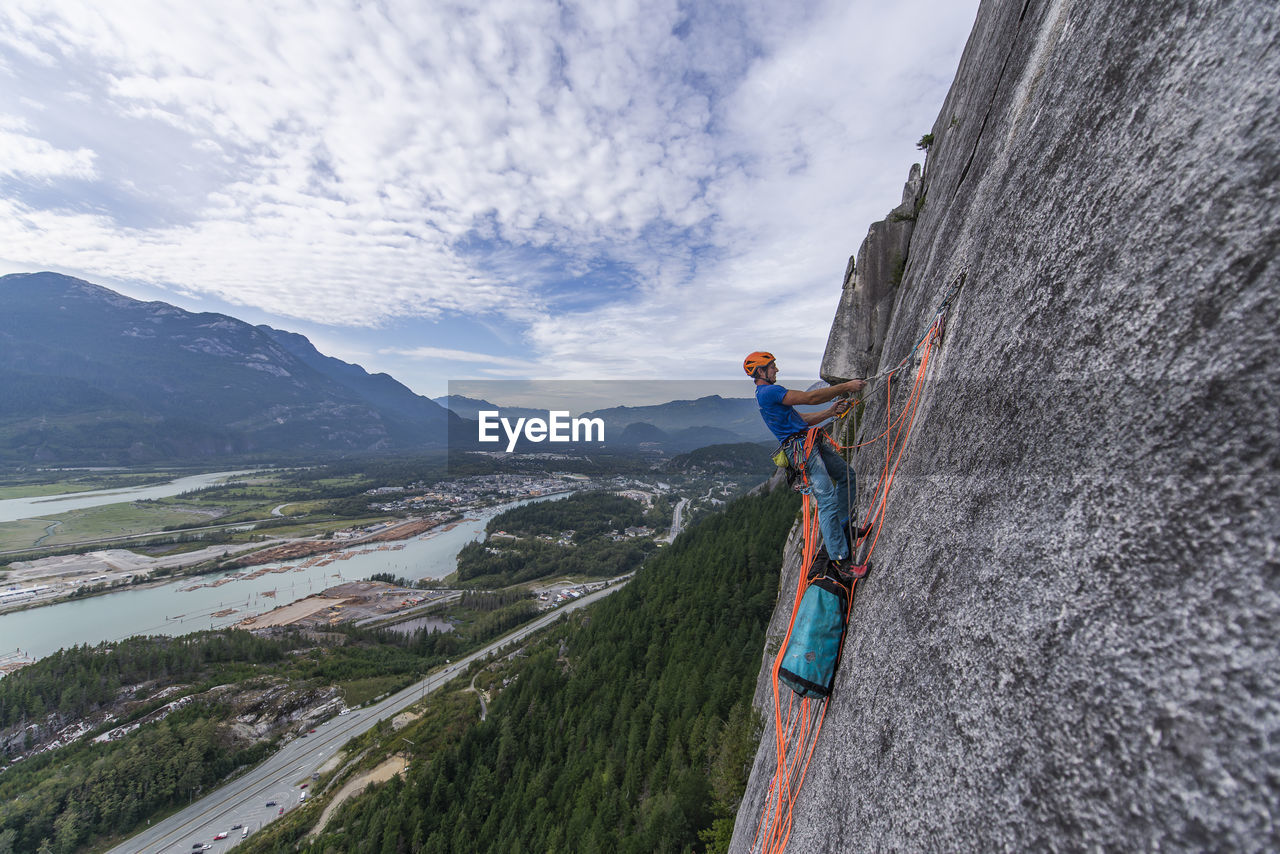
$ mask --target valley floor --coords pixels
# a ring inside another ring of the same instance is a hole
[[[255,566],[326,553],[339,553],[332,559],[341,559],[341,550],[373,542],[386,542],[413,537],[446,523],[412,518],[370,535],[338,541],[314,538],[275,538],[261,542],[213,545],[199,550],[154,557],[124,549],[112,549],[15,562],[8,567],[7,590],[0,593],[0,613],[56,602],[77,594],[83,595],[86,588],[97,588],[97,592],[108,592],[121,586],[155,580],[170,581],[172,573],[238,554],[250,553],[234,562],[240,566]]]

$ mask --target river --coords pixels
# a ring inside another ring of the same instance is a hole
[[[466,543],[482,538],[486,522],[499,512],[519,504],[567,497],[567,493],[506,503],[470,516],[448,530],[437,529],[408,540],[385,544],[403,549],[377,551],[378,544],[356,545],[347,550],[355,555],[323,566],[302,567],[303,559],[272,564],[287,571],[265,574],[255,579],[237,578],[217,587],[206,586],[223,578],[252,573],[257,567],[193,577],[82,599],[64,602],[0,615],[0,656],[19,650],[35,660],[64,647],[120,640],[135,635],[179,635],[232,624],[347,581],[365,579],[375,573],[386,572],[412,580],[442,578],[455,571],[457,554]],[[232,608],[235,612],[218,617],[212,616]]]
[[[69,511],[128,501],[163,498],[207,487],[225,478],[252,473],[248,471],[229,471],[202,474],[180,478],[163,484],[30,497],[0,500],[0,522],[5,522],[56,515]]]

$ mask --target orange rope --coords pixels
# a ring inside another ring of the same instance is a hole
[[[886,445],[886,466],[871,503],[876,508],[868,513],[867,522],[876,517],[876,525],[871,544],[864,559],[864,563],[869,560],[877,544],[884,522],[889,492],[905,452],[905,440],[909,435],[922,395],[925,377],[934,345],[937,339],[937,319],[924,339],[920,365],[917,371],[914,385],[903,410],[906,423],[902,425],[903,417],[899,418],[899,429],[892,442]],[[889,462],[896,450],[896,456],[890,471]],[[887,391],[887,409],[892,401]],[[879,493],[878,507],[874,496]]]
[[[767,798],[757,827],[756,840],[760,839],[761,827],[765,830],[763,852],[781,852],[785,847],[785,840],[779,848],[779,833],[785,838],[789,838],[792,808],[799,788],[792,794],[791,778],[794,768],[788,766],[788,743],[804,744],[807,739],[808,698],[801,699],[799,714],[795,714],[796,694],[790,693],[785,725],[781,713],[782,708],[777,674],[783,657],[778,654],[770,670],[775,712],[775,730],[777,764],[771,796]],[[803,566],[783,644],[790,638],[799,605],[803,595],[808,567],[817,553],[817,515],[813,507],[810,496],[806,495],[802,504]],[[806,438],[806,453],[812,448],[812,434]]]
[[[808,583],[809,568],[816,556],[819,537],[817,515],[812,496],[805,494],[802,507],[802,569],[784,638],[770,670],[775,712],[774,725],[777,764],[758,822],[750,850],[768,854],[781,854],[788,844],[793,824],[793,810],[815,751],[829,699],[799,698],[791,692],[784,717],[777,675],[787,644],[790,640],[797,612]],[[884,524],[890,490],[902,461],[921,399],[932,352],[941,335],[941,324],[945,316],[945,304],[919,343],[920,362],[912,388],[897,418],[892,415],[892,371],[886,375],[886,429],[874,439],[850,446],[842,445],[824,433],[825,438],[842,451],[861,448],[886,439],[885,460],[862,526],[876,523],[870,545],[862,562],[866,565],[875,549]],[[850,586],[845,622],[850,621],[857,584],[856,578]],[[818,431],[815,427],[805,438],[804,456],[809,457]],[[866,537],[859,538],[853,549],[855,556]]]

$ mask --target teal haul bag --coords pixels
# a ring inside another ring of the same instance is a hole
[[[823,576],[812,582],[806,590],[798,607],[791,634],[778,671],[778,679],[802,697],[814,696],[825,697],[830,695],[845,633],[849,590],[838,582]]]

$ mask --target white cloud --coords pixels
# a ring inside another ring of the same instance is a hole
[[[19,120],[6,123],[0,118],[0,175],[44,179],[56,177],[66,178],[91,179],[95,177],[94,152],[86,148],[68,150],[55,148],[45,140],[11,130],[3,129],[4,124],[20,127],[26,123]]]
[[[412,348],[385,348],[379,351],[383,354],[398,355],[416,359],[498,365],[504,365],[525,372],[529,371],[529,364],[527,360],[516,359],[471,351],[425,346]],[[490,372],[505,373],[501,369],[493,368]]]
[[[717,373],[744,348],[794,346],[796,362],[820,356],[844,267],[867,225],[894,205],[918,138],[939,106],[973,15],[964,5],[925,3],[700,4],[499,0],[470,10],[409,1],[259,4],[246,0],[193,4],[140,0],[124,8],[76,0],[9,0],[0,7],[0,75],[28,62],[77,81],[66,91],[26,91],[0,106],[27,124],[0,130],[0,160],[17,179],[93,179],[119,206],[44,205],[18,193],[0,201],[0,243],[9,259],[23,265],[55,264],[122,281],[143,281],[204,293],[272,313],[339,326],[459,313],[517,324],[541,361],[566,376],[645,372],[635,353],[671,353],[671,370]],[[634,272],[633,284],[585,311],[561,314],[555,287],[603,262]],[[47,105],[87,94],[97,119],[90,134]],[[131,151],[144,142],[156,148],[142,163]],[[493,371],[522,367],[489,358]]]
[[[952,74],[973,12],[952,4],[949,11],[921,3],[870,6],[860,3],[828,7],[752,66],[720,108],[721,162],[742,165],[724,170],[708,195],[716,225],[710,236],[720,251],[689,276],[674,263],[669,271],[653,266],[646,296],[635,304],[606,307],[586,317],[543,317],[531,330],[537,346],[572,376],[597,376],[603,366],[637,375],[628,354],[643,352],[671,354],[666,368],[691,376],[722,376],[736,371],[742,354],[761,347],[779,354],[794,375],[815,373],[837,303],[847,257],[855,252],[868,226],[897,204],[914,152],[912,143],[930,128]],[[612,341],[603,359],[597,341]],[[919,25],[927,14],[932,27]]]

